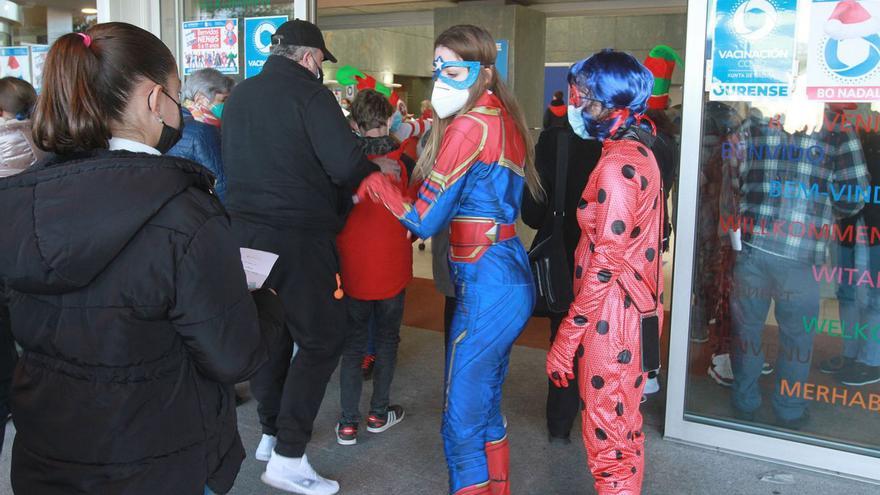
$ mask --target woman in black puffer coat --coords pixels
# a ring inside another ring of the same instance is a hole
[[[178,97],[180,83],[172,53],[154,35],[126,23],[98,24],[86,33],[64,35],[53,45],[46,60],[43,91],[34,122],[35,142],[55,156],[14,177],[0,180],[0,275],[7,284],[13,336],[24,350],[12,383],[11,406],[17,434],[14,440],[11,479],[16,494],[164,494],[203,495],[207,487],[220,494],[230,490],[244,456],[236,421],[233,384],[247,379],[265,360],[256,308],[247,286],[227,216],[212,191],[213,179],[203,167],[185,160],[161,156],[179,137],[181,124]]]

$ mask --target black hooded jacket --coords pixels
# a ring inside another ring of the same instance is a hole
[[[352,205],[350,198],[364,177],[380,169],[365,157],[333,95],[313,74],[296,62],[274,54],[268,58],[260,74],[238,84],[225,104],[223,116],[223,160],[227,181],[226,206],[233,216],[252,223],[267,225],[279,230],[298,230],[320,231],[334,235],[342,229],[346,215]]]
[[[228,216],[210,190],[212,179],[202,167],[187,160],[118,151],[101,151],[61,160],[56,158],[0,182],[0,274],[7,284],[13,335],[24,351],[13,379],[11,403],[16,430],[11,477],[15,493],[47,495],[98,494],[161,494],[202,495],[206,484],[219,494],[230,490],[245,454],[237,431],[233,384],[250,376],[265,359],[254,301],[248,293],[237,244],[230,233]]]

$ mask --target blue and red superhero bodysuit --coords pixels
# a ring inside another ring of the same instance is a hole
[[[627,139],[609,140],[604,142],[602,155],[583,192],[577,215],[582,234],[575,256],[575,298],[548,355],[547,373],[570,373],[575,352],[580,356],[579,390],[582,402],[582,430],[590,467],[598,495],[637,495],[641,493],[644,467],[644,438],[639,407],[646,374],[642,372],[640,341],[640,315],[657,312],[663,325],[663,281],[659,248],[663,203],[662,180],[653,153],[640,141]]]
[[[446,393],[442,431],[450,478],[450,491],[455,494],[509,494],[507,466],[509,458],[506,429],[501,411],[501,395],[512,346],[531,315],[535,296],[527,254],[515,231],[524,184],[525,142],[498,98],[488,92],[479,99],[473,110],[454,119],[447,128],[432,172],[422,185],[415,203],[411,205],[383,175],[375,174],[365,180],[360,193],[381,201],[410,230],[421,238],[427,238],[450,225],[450,262],[457,300],[446,359]]]

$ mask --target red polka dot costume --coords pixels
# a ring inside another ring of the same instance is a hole
[[[641,493],[644,467],[644,437],[639,406],[646,375],[642,372],[640,342],[640,314],[658,311],[662,329],[663,311],[663,284],[658,247],[661,234],[663,199],[661,175],[652,152],[638,141],[626,139],[608,140],[604,144],[603,154],[584,191],[578,209],[578,221],[583,232],[575,256],[575,299],[548,356],[547,372],[558,376],[570,373],[575,353],[580,356],[579,388],[582,401],[583,436],[589,459],[588,463],[599,495],[635,495]]]

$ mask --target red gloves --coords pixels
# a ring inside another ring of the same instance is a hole
[[[363,180],[358,189],[356,196],[359,202],[371,199],[375,202],[382,203],[396,218],[401,218],[406,214],[410,207],[409,201],[401,191],[400,186],[392,183],[391,179],[380,172],[374,172]]]
[[[565,339],[558,338],[562,333],[562,327],[547,356],[546,371],[548,376],[553,384],[559,388],[565,388],[569,386],[569,381],[573,381],[575,378],[573,371],[574,354],[576,350],[564,344]]]

